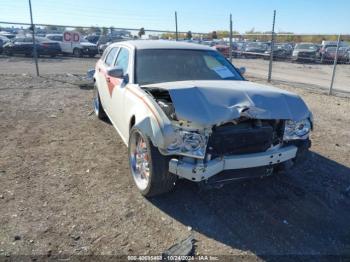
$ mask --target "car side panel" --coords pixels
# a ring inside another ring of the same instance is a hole
[[[135,125],[143,131],[151,140],[154,145],[160,148],[164,148],[166,144],[169,144],[174,138],[175,134],[171,123],[165,114],[160,108],[154,100],[136,85],[128,85],[124,97],[124,101],[123,101],[125,110],[123,115],[124,119],[122,129],[122,133],[126,140],[126,142],[129,138],[129,131],[131,119],[134,117],[135,119]]]
[[[106,79],[107,69],[107,68],[103,62],[100,59],[96,65],[95,72],[95,78],[99,93],[101,102],[106,113],[110,112],[109,111],[109,95],[107,83]]]

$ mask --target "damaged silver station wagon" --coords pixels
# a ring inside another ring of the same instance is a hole
[[[312,115],[307,106],[299,96],[283,90],[246,81],[243,77],[243,69],[238,70],[222,55],[210,47],[193,44],[168,41],[139,40],[116,43],[109,45],[97,63],[93,76],[95,83],[94,107],[96,115],[101,119],[108,118],[128,147],[128,154],[131,174],[137,187],[144,196],[153,196],[170,191],[175,185],[177,179],[182,178],[206,184],[221,184],[227,181],[250,177],[259,177],[290,168],[300,159],[304,159],[311,144],[309,138],[313,123]]]

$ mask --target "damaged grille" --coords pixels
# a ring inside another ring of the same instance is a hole
[[[283,121],[255,120],[249,120],[238,123],[230,123],[213,128],[213,132],[208,140],[207,153],[212,155],[213,158],[219,156],[226,155],[245,154],[263,152],[267,150],[271,145],[275,145],[281,142],[283,137]]]

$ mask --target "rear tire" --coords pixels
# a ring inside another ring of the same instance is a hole
[[[75,48],[73,51],[73,55],[78,58],[82,57],[82,53],[80,49],[79,48]]]
[[[158,150],[152,143],[150,139],[137,128],[133,127],[130,132],[128,147],[129,165],[131,174],[137,187],[143,196],[150,197],[170,192],[175,186],[177,180],[177,176],[169,172],[169,165],[170,157],[164,156]]]
[[[98,90],[96,83],[94,85],[94,95],[93,104],[95,115],[99,118],[97,119],[103,120],[107,120],[108,118],[105,112],[101,102]]]

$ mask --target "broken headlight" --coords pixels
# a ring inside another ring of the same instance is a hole
[[[198,133],[194,132],[179,130],[177,133],[175,138],[173,142],[167,148],[169,152],[198,158],[204,158],[207,144],[207,137]]]
[[[303,119],[305,120],[298,121],[288,120],[285,122],[285,126],[283,140],[287,141],[290,140],[303,139],[307,139],[311,130],[311,123],[309,119]]]

